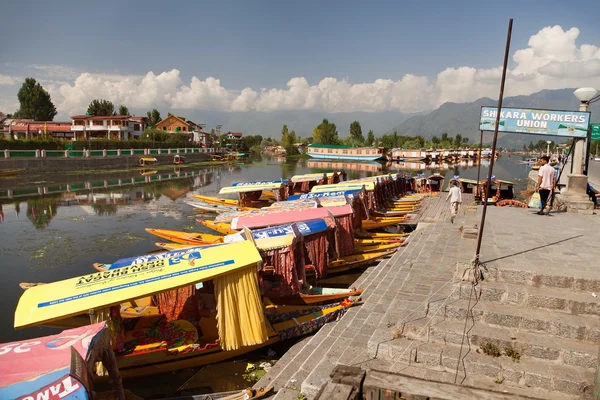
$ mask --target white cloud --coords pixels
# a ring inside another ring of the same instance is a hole
[[[166,108],[232,111],[323,110],[328,112],[385,111],[417,112],[434,108],[445,102],[467,102],[482,97],[497,97],[502,67],[481,69],[471,66],[461,66],[444,69],[433,78],[409,74],[398,80],[378,79],[373,82],[353,83],[346,79],[327,77],[311,84],[303,77],[292,77],[284,88],[245,88],[241,91],[224,87],[219,79],[210,76],[204,79],[193,77],[185,83],[176,69],[157,74],[150,72],[142,76],[128,76],[115,74],[81,73],[69,67],[48,65],[32,65],[28,68],[39,71],[45,87],[50,91],[61,116],[84,112],[87,104],[94,98],[105,98],[133,109]],[[512,57],[512,66],[508,73],[505,95],[531,94],[540,90],[582,86],[600,87],[600,47],[590,44],[576,45],[580,32],[576,27],[566,30],[559,26],[544,28],[530,37],[527,48],[515,50]],[[0,75],[0,85],[14,84],[15,77]]]
[[[24,78],[16,76],[13,76],[0,74],[0,86],[5,85],[7,86],[19,84],[23,82]]]

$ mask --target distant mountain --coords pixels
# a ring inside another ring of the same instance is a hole
[[[469,138],[469,143],[475,143],[479,141],[479,119],[481,106],[497,106],[497,100],[486,98],[481,98],[471,103],[446,103],[430,113],[411,117],[391,129],[387,133],[395,131],[402,135],[420,135],[429,139],[433,136],[440,136],[445,132],[454,137],[458,133]],[[578,110],[579,102],[573,94],[574,89],[560,89],[556,90],[545,90],[526,96],[506,97],[503,101],[503,107],[554,109],[563,110]],[[520,148],[531,141],[536,142],[540,140],[555,140],[557,138],[539,135],[505,134],[499,134],[498,145],[503,147],[514,148]],[[592,115],[596,115],[596,120],[600,120],[600,104],[596,103],[591,106]],[[484,142],[489,144],[492,140],[492,133],[484,131]]]

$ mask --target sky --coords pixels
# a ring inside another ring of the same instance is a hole
[[[18,108],[17,92],[25,77],[35,77],[50,93],[62,120],[85,111],[92,98],[104,98],[138,111],[157,108],[164,114],[171,109],[237,112],[257,111],[310,110],[333,112],[376,111],[420,112],[434,109],[445,102],[468,102],[484,96],[497,98],[509,17],[514,19],[506,95],[530,94],[543,89],[588,86],[600,88],[600,1],[504,1],[500,3],[477,1],[302,1],[126,1],[70,1],[22,0],[3,4],[0,43],[0,112],[12,112]]]

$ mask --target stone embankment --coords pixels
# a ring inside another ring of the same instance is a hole
[[[548,216],[539,216],[527,209],[489,206],[481,255],[483,280],[474,285],[468,280],[476,245],[475,226],[482,208],[466,207],[454,224],[449,222],[448,206],[443,195],[427,199],[424,209],[429,218],[423,218],[405,246],[393,256],[366,270],[354,285],[365,289],[364,304],[349,310],[340,321],[326,325],[316,334],[301,341],[290,350],[257,385],[273,385],[278,392],[275,399],[297,399],[300,392],[310,399],[319,397],[337,365],[360,367],[368,372],[364,382],[369,381],[369,370],[390,375],[389,382],[397,382],[400,374],[433,382],[439,382],[491,391],[489,398],[512,398],[519,395],[541,399],[585,399],[593,397],[600,339],[600,276],[598,272],[600,256],[600,219],[594,215],[558,213]]]
[[[104,157],[91,157],[87,158],[83,157],[63,158],[54,157],[38,158],[10,158],[0,159],[0,170],[24,169],[28,172],[43,173],[50,172],[90,170],[105,169],[127,169],[139,166],[138,162],[141,157],[154,157],[158,160],[157,164],[169,164],[173,162],[174,154],[163,154],[159,155],[127,155]],[[187,163],[194,162],[205,161],[210,159],[210,155],[206,153],[190,153],[181,155],[185,157]]]

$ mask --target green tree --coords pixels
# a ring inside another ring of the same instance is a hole
[[[443,133],[441,137],[441,142],[448,142],[450,139],[448,135],[448,133]]]
[[[98,116],[112,116],[115,111],[113,103],[107,100],[101,99],[94,99],[89,105],[87,111],[88,114]]]
[[[288,155],[298,154],[297,148],[295,146],[297,139],[295,131],[293,129],[290,133],[288,130],[287,125],[284,124],[282,130],[282,135],[281,144],[285,149]]]
[[[350,128],[350,137],[356,142],[360,144],[364,143],[365,139],[362,133],[362,129],[360,123],[357,121],[355,121],[351,123]]]
[[[336,125],[334,123],[330,123],[327,119],[323,119],[322,123],[315,127],[313,131],[313,143],[318,144],[340,144]]]
[[[462,139],[462,135],[459,133],[458,132],[455,136],[454,142],[454,146],[456,147],[460,147],[463,142]]]
[[[438,136],[433,136],[431,139],[431,143],[434,145],[439,145],[440,143],[440,138],[436,137]]]
[[[11,116],[15,118],[32,119],[36,121],[52,121],[57,112],[49,94],[34,78],[26,78],[17,95],[21,107]]]
[[[367,136],[366,142],[367,146],[373,146],[375,139],[374,134],[372,130],[369,130]]]
[[[153,111],[148,111],[147,113],[147,117],[149,121],[149,127],[154,128],[161,120],[160,112],[156,109],[151,110]],[[211,132],[211,134],[214,134],[214,128]]]
[[[126,116],[130,115],[129,112],[128,107],[124,106],[125,105],[120,105],[118,113],[121,116]]]

